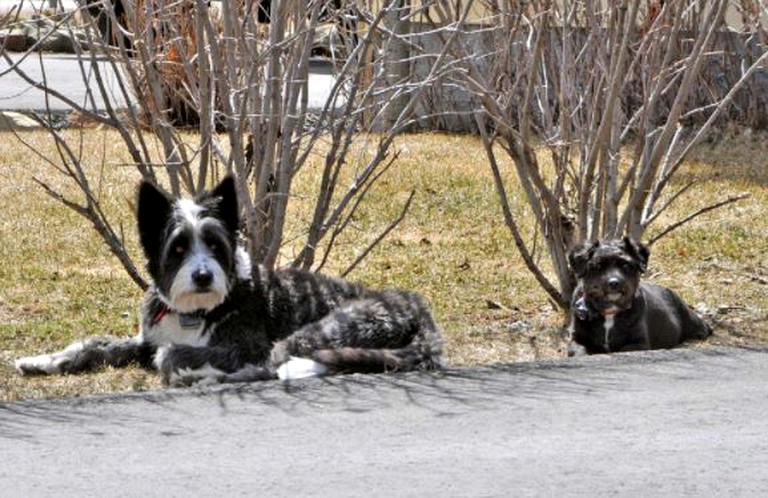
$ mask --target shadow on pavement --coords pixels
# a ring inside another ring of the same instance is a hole
[[[0,403],[0,438],[34,441],[39,426],[90,427],[96,421],[108,419],[112,425],[157,424],[158,417],[192,421],[199,416],[201,408],[220,417],[253,413],[255,417],[268,415],[276,410],[289,417],[310,416],[317,412],[341,411],[352,413],[366,413],[406,406],[423,410],[439,417],[450,417],[503,404],[511,409],[527,410],[533,401],[540,404],[577,403],[586,397],[605,397],[617,392],[630,392],[634,389],[648,389],[636,381],[642,378],[679,379],[699,376],[703,365],[717,369],[720,376],[737,367],[746,356],[753,352],[766,353],[767,347],[749,349],[703,348],[598,356],[566,360],[498,365],[475,368],[449,368],[442,372],[369,375],[348,375],[283,383],[275,381],[211,386],[138,393],[7,403]]]

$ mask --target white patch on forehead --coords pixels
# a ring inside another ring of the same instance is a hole
[[[177,224],[174,234],[180,233],[186,228],[192,230],[193,237],[197,240],[206,229],[212,227],[221,229],[223,226],[221,220],[208,214],[207,208],[190,199],[181,199],[176,202],[174,210]]]
[[[204,211],[204,208],[192,200],[190,199],[179,199],[175,205],[175,210],[180,218],[188,222],[193,226],[196,226],[200,221],[202,212]]]

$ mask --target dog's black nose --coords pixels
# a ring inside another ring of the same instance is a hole
[[[192,274],[192,279],[195,285],[200,289],[204,289],[208,288],[211,284],[213,280],[213,274],[206,268],[197,268]]]
[[[609,289],[609,290],[614,291],[619,290],[621,287],[622,283],[621,279],[617,278],[612,278],[608,280],[607,285]]]

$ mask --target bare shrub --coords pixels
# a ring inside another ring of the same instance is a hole
[[[518,2],[482,1],[463,9],[480,8],[485,14],[481,28],[453,44],[454,60],[464,69],[458,80],[470,90],[477,102],[476,118],[502,204],[505,221],[531,273],[559,306],[567,309],[575,282],[567,263],[567,252],[575,241],[624,235],[647,238],[651,243],[700,214],[744,197],[735,194],[711,206],[707,205],[665,227],[649,229],[679,196],[695,193],[695,181],[673,191],[669,183],[693,145],[701,140],[754,72],[761,70],[767,53],[763,50],[725,92],[701,96],[706,64],[724,53],[717,37],[727,31],[724,21],[728,1],[679,0],[663,2],[556,2],[546,1]],[[513,213],[507,199],[504,174],[499,165],[503,156],[512,160],[517,181],[523,186],[530,212]],[[456,26],[457,13],[446,6],[436,12],[441,23]],[[479,35],[487,49],[479,54],[472,50],[476,40]],[[526,233],[522,226],[526,217],[534,220],[533,234]],[[538,152],[543,147],[549,157]]]
[[[126,2],[122,19],[105,3],[115,36],[109,45],[93,34],[80,69],[106,103],[106,114],[95,113],[92,103],[75,103],[49,89],[47,94],[119,131],[141,177],[162,181],[171,193],[195,192],[225,173],[236,173],[249,250],[256,261],[276,265],[285,240],[285,226],[294,180],[323,145],[324,160],[312,214],[301,234],[302,244],[288,264],[317,269],[326,264],[340,233],[348,228],[365,195],[396,161],[391,147],[397,133],[425,120],[430,102],[450,94],[443,88],[468,92],[501,202],[505,221],[529,270],[557,304],[567,309],[574,281],[567,263],[567,252],[575,241],[627,234],[653,242],[698,215],[743,197],[734,194],[659,228],[658,220],[678,198],[695,193],[695,182],[673,190],[670,182],[688,153],[737,102],[751,102],[745,85],[757,74],[763,77],[766,52],[758,41],[765,34],[759,20],[766,10],[752,2],[678,0],[629,2],[472,0],[465,2],[353,1],[337,3],[291,0],[271,2],[270,24],[259,23],[259,1],[220,2],[216,11],[204,0]],[[50,193],[89,219],[138,282],[142,282],[119,234],[102,211],[76,148],[50,129],[62,152],[52,163],[82,192],[82,199],[67,199],[56,185],[44,184]],[[317,110],[308,108],[308,78],[312,46],[322,18],[337,27],[340,58],[335,61],[336,79],[325,104]],[[734,41],[724,20],[728,7],[742,16],[745,37],[736,39],[747,56],[735,81],[717,79],[717,61],[723,61]],[[510,159],[530,210],[513,213],[506,198],[507,176],[499,169],[503,159]],[[103,81],[98,58],[118,70],[117,100]],[[373,152],[354,161],[350,153],[356,141],[374,139]],[[137,94],[136,104],[125,113],[112,103]],[[200,133],[187,135],[176,127],[181,122],[195,122]],[[420,41],[429,34],[441,42],[429,52]],[[381,231],[385,235],[403,216]],[[411,21],[422,21],[417,33]],[[523,221],[534,220],[529,231]]]
[[[396,161],[392,146],[396,134],[410,125],[414,102],[431,80],[416,83],[403,79],[393,79],[387,67],[409,65],[408,30],[394,29],[385,20],[407,21],[412,14],[408,2],[350,2],[337,7],[326,1],[285,0],[271,3],[270,13],[259,12],[263,2],[251,0],[211,3],[201,0],[125,0],[117,14],[111,2],[104,2],[99,10],[83,9],[81,14],[90,26],[86,43],[90,51],[81,53],[80,70],[92,93],[104,101],[104,112],[97,112],[94,101],[73,102],[49,86],[26,75],[17,65],[12,68],[30,83],[46,91],[47,98],[59,100],[89,119],[118,130],[140,176],[164,186],[171,194],[196,193],[224,174],[235,173],[242,210],[244,235],[253,260],[272,266],[278,264],[285,239],[286,219],[295,177],[309,173],[318,180],[311,218],[296,236],[304,241],[287,263],[305,269],[318,269],[327,262],[339,234],[347,228],[367,194]],[[92,185],[100,180],[87,165],[97,160],[109,165],[109,157],[91,158],[80,156],[77,145],[50,126],[50,134],[59,146],[59,158],[46,158],[61,174],[61,184],[39,181],[49,194],[88,219],[139,285],[147,286],[126,247],[120,228],[116,229],[103,209]],[[322,19],[336,28],[334,55],[334,82],[325,101],[318,108],[310,108],[308,85],[313,44]],[[320,171],[304,172],[310,158],[322,149],[324,158]],[[406,200],[401,214],[372,241],[373,246],[400,221],[411,202]],[[368,141],[371,154],[353,156],[351,152],[359,141]],[[111,35],[104,39],[96,28],[102,19],[109,19]],[[107,65],[117,74],[117,83],[107,84],[104,77]],[[66,182],[80,192],[79,198],[64,196]],[[198,132],[191,135],[178,127],[194,124]],[[117,103],[122,101],[136,102],[125,110]],[[360,248],[361,257],[370,252],[371,246]],[[433,75],[440,71],[439,58],[434,64]],[[360,262],[351,261],[345,275]],[[377,135],[365,133],[377,126]]]

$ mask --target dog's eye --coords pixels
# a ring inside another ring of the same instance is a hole
[[[220,247],[220,241],[214,237],[207,237],[203,239],[205,245],[208,249],[210,252],[215,253]]]
[[[175,254],[180,256],[185,254],[188,250],[189,246],[188,241],[184,238],[177,238],[173,243],[172,250]]]

